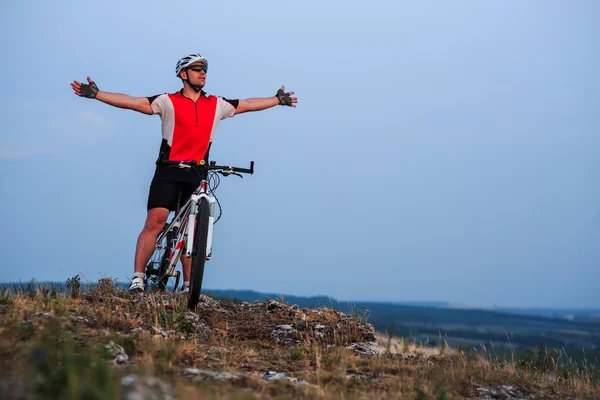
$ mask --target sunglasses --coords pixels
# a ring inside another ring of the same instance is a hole
[[[207,73],[207,66],[201,65],[196,65],[189,68],[190,69],[196,71],[205,71],[203,72]]]

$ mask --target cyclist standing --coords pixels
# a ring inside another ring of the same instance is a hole
[[[161,164],[162,160],[179,161],[208,161],[210,147],[214,133],[220,120],[249,111],[260,111],[279,105],[296,107],[297,97],[291,97],[295,92],[285,92],[285,86],[281,87],[273,97],[232,100],[217,96],[209,95],[203,91],[206,81],[208,60],[199,54],[190,54],[178,60],[176,67],[176,74],[182,81],[183,87],[180,91],[170,94],[162,94],[150,97],[133,97],[128,95],[101,91],[91,78],[87,76],[88,84],[74,81],[71,85],[76,95],[97,100],[116,107],[134,110],[148,115],[159,114],[162,122],[162,141],[154,175],[150,187],[147,206],[147,217],[137,242],[134,264],[134,272],[129,291],[144,291],[144,269],[154,251],[156,238],[166,223],[170,211],[175,211],[180,191],[184,202],[200,184],[199,176],[193,171],[167,167]],[[181,292],[188,292],[191,268],[191,258],[182,257],[184,283]]]

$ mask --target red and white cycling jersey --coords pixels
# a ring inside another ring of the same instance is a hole
[[[204,92],[196,102],[184,96],[182,90],[172,94],[164,94],[148,97],[154,113],[160,115],[162,123],[162,142],[159,156],[159,160],[189,161],[193,160],[198,162],[202,159],[207,159],[208,153],[214,132],[221,120],[233,116],[240,100],[231,100],[211,95],[207,96]]]

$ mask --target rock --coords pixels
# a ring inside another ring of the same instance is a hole
[[[240,373],[220,372],[213,371],[207,370],[202,370],[195,368],[187,368],[183,371],[183,375],[188,377],[192,377],[196,379],[216,381],[218,382],[231,381],[241,379],[244,375]]]
[[[86,318],[82,316],[76,315],[71,315],[71,319],[74,321],[82,321],[86,323],[89,323],[89,320]]]
[[[369,342],[376,342],[375,329],[373,325],[369,323],[363,323],[360,328],[362,335],[362,341]]]
[[[286,347],[315,342],[323,346],[332,345],[345,347],[351,345],[359,354],[372,355],[371,344],[363,344],[376,341],[374,328],[372,324],[357,321],[352,317],[338,310],[323,307],[316,309],[301,308],[297,305],[289,304],[270,299],[264,302],[256,301],[252,303],[230,304],[201,294],[196,310],[190,311],[168,310],[173,312],[177,332],[166,330],[166,326],[144,327],[151,335],[166,338],[177,338],[181,336],[183,340],[193,336],[203,339],[211,337],[213,320],[217,314],[217,319],[225,322],[225,329],[220,328],[219,334],[240,338],[242,340],[270,340]],[[173,306],[177,305],[172,296],[168,295],[163,299],[158,295],[161,303]],[[144,302],[153,302],[146,305],[156,305],[156,299],[147,295],[137,307],[145,307]],[[258,325],[254,321],[260,321]]]
[[[489,387],[483,387],[475,388],[479,395],[475,398],[482,400],[503,399],[517,400],[515,399],[523,399],[538,398],[538,397],[523,390],[510,385],[501,385],[503,386],[487,388]]]
[[[375,383],[380,381],[380,377],[374,376],[369,376],[357,374],[349,374],[348,376],[347,374],[347,379],[352,379],[363,382],[371,383]]]
[[[175,331],[171,330],[167,330],[162,327],[152,327],[151,330],[153,333],[155,337],[160,337],[167,338],[171,335],[175,333]]]
[[[292,325],[288,324],[281,324],[283,325],[278,325],[277,328],[283,331],[290,332],[295,331],[295,330]]]
[[[356,354],[364,356],[374,356],[377,352],[377,342],[356,342],[345,348],[355,352]]]
[[[312,385],[311,385],[305,381],[294,377],[289,377],[287,376],[283,373],[273,371],[269,371],[262,375],[262,378],[268,381],[283,380],[296,384],[300,386],[314,386]]]
[[[329,326],[322,324],[318,323],[312,326],[312,328],[314,337],[318,339],[324,339],[329,337],[333,337],[333,329]]]
[[[123,347],[117,344],[112,340],[104,346],[107,350],[109,354],[113,359],[114,364],[119,365],[127,363],[129,359],[127,354],[125,352]]]
[[[270,336],[274,337],[275,341],[285,346],[290,346],[297,345],[301,343],[298,339],[298,332],[292,325],[286,324],[274,326]]]
[[[215,308],[220,306],[221,302],[203,294],[202,293],[199,297],[199,306],[204,307],[211,307]]]
[[[193,331],[203,336],[207,337],[211,330],[205,323],[205,322],[201,320],[199,315],[189,311],[184,314],[185,321],[193,326]]]
[[[308,320],[307,314],[303,311],[299,310],[296,310],[294,315],[294,319],[301,321],[299,322],[304,322]]]
[[[197,314],[190,311],[186,311],[184,315],[184,319],[191,322],[196,323],[200,323],[200,316]]]
[[[265,307],[267,311],[277,311],[283,309],[287,308],[286,307],[285,305],[278,302],[274,300],[267,300],[266,302],[265,300],[264,307]]]
[[[201,370],[196,368],[186,368],[185,370],[184,368],[183,375],[186,376],[197,376],[201,374]]]
[[[122,400],[175,400],[172,389],[169,384],[166,383],[159,378],[148,376],[128,375],[121,379],[122,393]]]

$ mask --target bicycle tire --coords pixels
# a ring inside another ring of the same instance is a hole
[[[203,197],[199,201],[194,240],[194,252],[192,258],[190,284],[188,298],[188,309],[194,309],[198,303],[201,290],[204,270],[206,260],[209,218],[209,203],[207,199]]]
[[[156,290],[160,292],[166,291],[166,287],[168,282],[168,277],[166,275],[170,260],[171,243],[173,238],[173,232],[172,230],[167,233],[166,237],[166,241],[168,248],[164,251],[162,259],[160,265],[157,278],[156,286]]]
[[[160,290],[161,284],[164,277],[164,273],[168,264],[168,258],[170,250],[168,247],[170,243],[168,239],[168,233],[160,242],[157,240],[155,249],[145,268],[146,282],[145,281],[146,292]],[[165,228],[169,225],[167,223],[159,235],[163,233]],[[164,286],[166,287],[166,282],[164,282]]]

